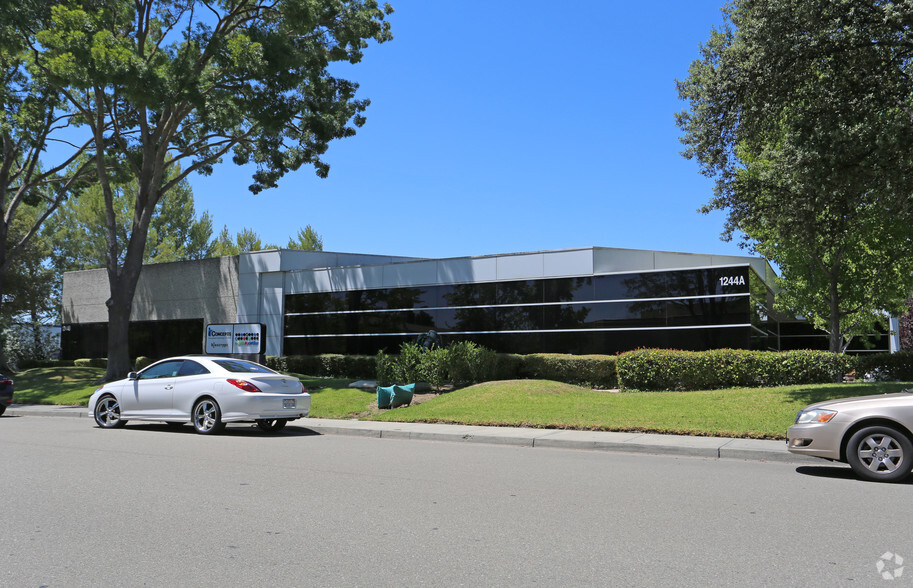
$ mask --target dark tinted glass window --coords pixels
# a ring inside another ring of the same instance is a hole
[[[209,370],[197,362],[190,360],[185,360],[178,373],[178,376],[186,376],[206,374],[210,373]]]
[[[139,379],[143,380],[173,377],[177,376],[183,363],[183,360],[177,360],[173,361],[166,361],[152,365],[139,373]]]
[[[514,304],[526,304],[539,303],[543,302],[543,287],[542,280],[529,280],[525,281],[518,281],[502,282],[498,283],[497,304],[501,305]]]
[[[593,300],[594,293],[593,278],[589,277],[581,277],[579,278],[572,278],[550,279],[543,282],[545,302],[569,302],[588,301]]]
[[[667,296],[668,289],[667,284],[667,274],[663,272],[644,272],[646,273],[599,276],[594,278],[596,300],[616,300],[636,298],[651,298]]]
[[[251,362],[242,360],[224,359],[220,359],[213,362],[230,372],[235,373],[277,373],[264,366]]]

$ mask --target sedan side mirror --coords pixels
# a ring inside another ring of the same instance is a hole
[[[127,376],[127,379],[130,380],[137,380],[139,376],[138,375],[136,372],[129,372]]]

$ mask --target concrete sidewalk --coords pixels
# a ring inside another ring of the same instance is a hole
[[[323,435],[346,435],[392,439],[405,439],[496,444],[529,447],[543,447],[689,456],[797,463],[824,463],[818,459],[789,453],[783,441],[666,435],[657,434],[503,427],[410,423],[400,423],[306,418],[293,421],[292,425],[303,427]],[[6,415],[14,416],[91,417],[85,407],[38,405],[14,405],[7,408]]]

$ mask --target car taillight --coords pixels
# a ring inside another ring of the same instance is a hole
[[[13,385],[13,381],[11,380],[0,380],[0,385]]]
[[[227,382],[244,391],[247,392],[257,393],[262,392],[258,387],[248,381],[235,379],[227,379]]]
[[[306,387],[302,382],[301,384],[301,391],[304,395],[304,393],[308,393],[308,389]]]

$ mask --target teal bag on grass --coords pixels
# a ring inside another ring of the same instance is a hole
[[[415,384],[404,385],[406,386],[393,385],[393,391],[392,408],[397,408],[397,407],[410,404],[413,398],[414,392]]]
[[[394,386],[385,387],[377,386],[377,405],[379,409],[385,409],[390,408],[394,395]]]

